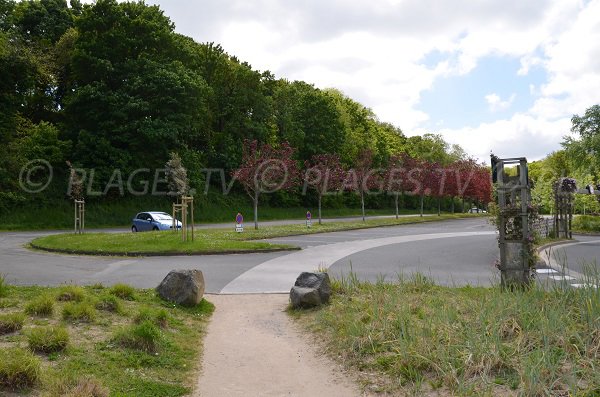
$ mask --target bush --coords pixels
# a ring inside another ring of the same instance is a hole
[[[81,302],[85,297],[85,291],[82,287],[70,285],[66,285],[68,286],[61,287],[58,294],[57,299],[60,301],[74,301]]]
[[[0,335],[14,332],[22,328],[25,320],[25,315],[21,313],[14,313],[10,314],[0,315]]]
[[[37,352],[50,353],[60,351],[65,349],[69,340],[69,334],[65,327],[58,327],[48,326],[46,327],[37,327],[32,329],[27,336],[30,349]]]
[[[25,387],[34,385],[39,380],[41,368],[40,360],[30,352],[26,350],[18,348],[13,348],[9,349],[0,349],[0,357],[3,357],[0,361],[0,385],[12,389],[20,389]]]
[[[52,297],[48,295],[43,295],[33,299],[25,305],[25,311],[27,314],[39,316],[52,316],[54,309],[54,301]]]
[[[118,331],[114,338],[114,341],[121,346],[148,352],[153,352],[157,349],[158,345],[162,339],[162,334],[160,330],[153,322],[146,320],[137,325],[131,326]]]
[[[142,308],[138,313],[134,319],[135,323],[139,324],[145,321],[149,321],[158,326],[162,328],[167,328],[169,321],[169,315],[167,311],[163,309],[158,310],[154,310],[149,308]]]
[[[8,286],[5,281],[5,276],[0,274],[0,298],[2,297],[6,297],[8,294]]]
[[[118,313],[120,314],[124,312],[123,307],[120,301],[113,295],[107,294],[103,294],[105,295],[101,295],[95,305],[96,309],[111,312]]]
[[[93,304],[89,301],[85,301],[83,302],[71,302],[65,305],[62,312],[63,319],[68,320],[74,321],[89,322],[93,321],[96,317],[96,310]]]
[[[121,284],[116,284],[110,288],[110,293],[122,299],[129,300],[135,300],[135,289],[129,285],[120,283]]]

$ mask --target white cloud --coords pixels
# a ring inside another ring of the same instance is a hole
[[[493,93],[485,96],[484,98],[488,105],[490,112],[494,112],[506,110],[510,107],[517,95],[513,93],[508,99],[503,101],[499,95]]]

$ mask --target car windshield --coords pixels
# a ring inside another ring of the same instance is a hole
[[[153,218],[156,220],[162,220],[171,221],[172,219],[172,217],[166,214],[153,214]]]

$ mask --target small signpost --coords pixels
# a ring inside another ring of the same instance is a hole
[[[236,216],[236,222],[235,231],[239,233],[243,232],[244,228],[243,227],[243,218],[242,214],[238,212]]]
[[[307,211],[306,216],[306,225],[309,229],[312,225],[312,215],[310,211]]]

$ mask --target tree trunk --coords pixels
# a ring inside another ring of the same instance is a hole
[[[451,211],[453,215],[455,211],[455,202],[454,197],[452,197],[451,206]]]
[[[420,216],[423,217],[424,201],[424,194],[421,194],[420,197]]]
[[[361,200],[362,218],[363,222],[365,222],[365,213],[364,198],[364,194],[365,193],[361,192]]]
[[[441,216],[441,199],[443,198],[439,197],[438,198],[438,214],[436,215]]]
[[[255,230],[258,230],[258,195],[257,193],[254,197],[253,203],[254,205],[254,218]]]
[[[465,211],[465,199],[463,196],[462,201],[462,213],[466,212]]]
[[[321,206],[322,196],[320,193],[318,196],[318,222],[320,226],[322,223]]]
[[[396,219],[399,219],[399,208],[398,204],[399,198],[399,193],[396,192],[395,195],[395,211]]]

